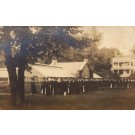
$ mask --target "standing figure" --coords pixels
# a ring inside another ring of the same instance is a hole
[[[45,79],[43,76],[43,81],[41,85],[41,94],[44,95],[45,95],[46,92],[45,91],[46,89],[45,88],[46,84]]]
[[[75,94],[80,94],[81,88],[81,83],[79,78],[78,77],[76,81],[75,84],[76,82],[76,87]]]
[[[58,80],[58,85],[57,83],[58,89],[58,94],[61,95],[62,95],[63,91],[62,93],[63,90],[62,85],[62,81],[60,77]]]
[[[58,95],[58,82],[55,78],[54,83],[54,95]]]
[[[79,87],[79,94],[82,93],[83,93],[83,83],[81,79],[78,79]]]
[[[31,92],[32,94],[36,94],[37,92],[35,83],[35,79],[33,78],[31,78],[32,82],[31,80]]]
[[[66,96],[68,92],[68,81],[66,80],[64,80],[63,83],[62,87],[63,85],[63,92],[64,96]]]
[[[50,82],[47,78],[46,83],[46,95],[50,96],[51,92],[51,87]]]
[[[67,93],[70,94],[71,92],[71,79],[69,79],[67,83],[67,89],[68,89]]]
[[[84,85],[85,87],[85,92],[87,93],[89,90],[89,83],[88,79],[85,79]],[[94,88],[94,85],[93,86]]]
[[[71,94],[75,94],[75,81],[73,79],[70,83],[70,90]]]
[[[50,84],[50,94],[53,95],[54,95],[54,81],[55,80],[51,79]]]

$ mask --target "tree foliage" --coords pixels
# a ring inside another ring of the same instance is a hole
[[[34,57],[42,59],[45,62],[49,62],[53,59],[59,59],[57,60],[65,59],[69,59],[70,56],[68,56],[67,50],[70,50],[72,48],[77,48],[78,46],[78,45],[75,38],[72,36],[82,31],[78,30],[78,27],[74,27],[72,26],[70,27],[66,26],[68,27],[62,26],[61,27],[53,26],[51,27],[41,27],[39,31],[34,35],[33,42],[32,44],[34,44],[39,47],[38,48],[39,50],[37,56]]]
[[[12,100],[12,104],[16,104],[17,100],[17,95],[19,95],[19,102],[22,103],[25,101],[24,84],[24,72],[26,69],[29,70],[29,66],[28,65],[29,63],[33,64],[38,61],[38,59],[44,60],[45,61],[49,60],[53,58],[62,58],[64,55],[63,51],[71,47],[77,47],[76,40],[72,35],[73,35],[79,32],[78,27],[72,27],[74,26],[68,27],[55,27],[57,26],[51,27],[27,27],[29,26],[21,27],[10,27],[6,26],[2,28],[1,37],[1,41],[2,43],[0,47],[1,51],[3,48],[5,55],[5,64],[8,70],[10,82]]]
[[[82,48],[81,49],[82,55],[79,56],[82,58],[87,58],[89,61],[90,66],[93,71],[94,72],[95,72],[104,78],[108,78],[110,77],[115,75],[112,75],[111,68],[111,61],[114,56],[115,58],[115,53],[120,54],[120,51],[118,49],[114,48],[104,48],[106,47],[100,48],[100,44],[102,41],[102,33],[98,32],[95,26],[91,29],[91,33],[86,33],[82,34],[81,38],[79,39],[79,43]]]
[[[96,72],[103,77],[109,77],[111,74],[110,69],[111,71],[111,62],[112,58],[114,58],[117,51],[117,54],[121,52],[117,49],[115,48],[104,48],[106,47],[102,48],[98,51],[96,62],[95,60],[94,65],[95,72]]]
[[[129,79],[135,79],[135,72],[132,72],[129,77]]]

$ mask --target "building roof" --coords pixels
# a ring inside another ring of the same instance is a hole
[[[73,78],[77,76],[78,75],[78,71],[82,70],[87,63],[85,62],[62,62],[58,63],[56,60],[54,64],[53,61],[50,65],[44,64],[40,64],[38,63],[34,65],[30,65],[32,66],[32,70],[33,70],[32,74],[31,74],[27,72],[26,71],[25,76],[30,77],[39,75],[37,76],[41,77],[64,77],[62,78],[70,77],[72,78],[73,76]]]
[[[30,72],[25,71],[25,77],[31,77],[35,76],[42,77],[76,77],[76,76],[78,73],[78,71],[83,69],[83,68],[86,64],[86,62],[69,62],[67,63],[58,63],[54,66],[55,65],[38,64],[40,63],[33,65],[31,65],[32,69],[32,73],[28,73]],[[6,78],[8,77],[8,73],[6,68],[0,68],[0,77]]]
[[[69,77],[73,78],[78,76],[79,71],[83,70],[83,69],[87,63],[86,61],[83,62],[59,62],[61,63],[56,62],[55,64],[53,63],[49,64],[51,65],[44,64],[40,64],[38,63],[34,65],[30,65],[32,68],[32,73],[30,73],[26,71],[25,72],[25,77],[30,77],[30,78],[34,76],[43,77],[62,77],[64,78]],[[0,77],[8,77],[8,73],[6,68],[0,68]],[[93,76],[93,78],[101,78],[101,77],[94,73]]]
[[[134,60],[135,59],[129,58],[117,57],[113,58],[112,57],[112,62],[130,62]]]
[[[93,74],[93,78],[98,79],[102,78],[102,77],[94,73]]]
[[[61,67],[47,66],[49,65],[45,66],[47,65],[42,66],[44,65],[39,66],[41,65],[33,65],[32,68],[32,72],[33,70],[32,74],[31,74],[27,72],[26,71],[25,76],[30,77],[39,75],[37,76],[40,77],[74,77],[74,75],[68,71],[65,70]]]
[[[135,54],[130,51],[126,51],[126,52],[121,53],[123,54],[117,55],[113,58],[112,57],[112,62],[128,62],[135,61]]]
[[[81,71],[87,63],[85,62],[62,62],[58,63],[59,62],[55,63],[55,64],[54,66],[52,62],[50,65],[51,66],[56,67],[60,67],[64,69],[64,70],[69,72],[74,75],[78,73],[78,71]]]

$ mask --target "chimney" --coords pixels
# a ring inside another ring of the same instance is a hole
[[[57,64],[57,60],[52,60],[51,66],[55,66]]]
[[[87,63],[88,63],[88,59],[84,59],[84,62]]]

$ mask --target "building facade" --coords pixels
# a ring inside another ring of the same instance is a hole
[[[125,78],[130,76],[131,74],[131,73],[135,72],[135,59],[133,55],[131,54],[133,53],[125,53],[127,54],[119,55],[118,55],[112,59],[112,64],[111,62],[112,66],[111,71],[115,72],[113,73],[117,73],[121,76],[119,77]]]
[[[37,81],[41,82],[43,77],[50,78],[50,79],[67,78],[90,78],[90,70],[87,60],[85,60],[82,62],[59,62],[56,60],[52,60],[52,63],[48,65],[47,64],[43,64],[37,63],[35,65],[31,65],[32,69],[31,73],[25,72],[26,79],[26,83],[27,82],[31,81],[31,77],[36,76],[34,77],[38,80]]]

